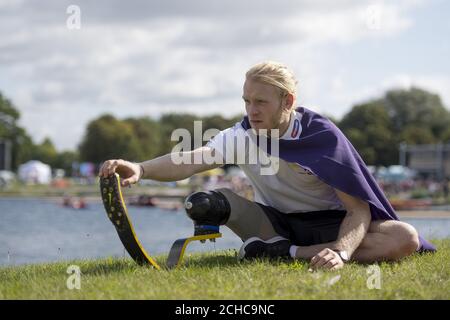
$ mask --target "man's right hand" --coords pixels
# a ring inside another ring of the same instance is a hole
[[[140,179],[142,174],[142,170],[139,164],[127,161],[120,159],[111,159],[113,160],[108,160],[104,162],[99,171],[99,177],[107,177],[112,174],[117,173],[122,178],[121,185],[125,187],[137,183]]]

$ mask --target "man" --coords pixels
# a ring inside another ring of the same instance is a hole
[[[191,194],[186,201],[187,214],[193,219],[198,234],[211,229],[217,231],[219,225],[226,225],[244,241],[239,253],[240,258],[254,258],[258,257],[308,259],[312,268],[339,269],[349,260],[365,263],[379,261],[396,261],[417,251],[434,250],[433,246],[420,238],[414,227],[398,220],[393,210],[354,148],[338,128],[327,119],[305,108],[295,108],[297,82],[292,72],[282,64],[274,62],[264,62],[254,66],[246,73],[243,94],[247,116],[233,127],[220,132],[205,146],[189,152],[183,152],[183,156],[193,159],[200,156],[201,159],[221,158],[238,164],[248,177],[255,191],[255,202],[247,200],[224,188]],[[130,185],[143,178],[164,181],[181,180],[200,172],[221,166],[223,162],[209,162],[173,164],[173,153],[140,164],[122,160],[107,160],[98,173],[105,176],[117,172],[123,179],[123,185]],[[239,138],[252,136],[251,131],[257,134],[252,139],[259,152],[265,139],[275,139],[279,146],[279,154],[275,155],[268,147],[264,154],[277,165],[272,174],[262,174],[264,166],[261,158],[254,163],[235,161],[235,154],[253,155],[256,151],[246,146],[240,149],[231,142]]]

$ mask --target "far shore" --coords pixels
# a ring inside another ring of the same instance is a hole
[[[450,211],[425,210],[409,210],[407,211],[396,211],[396,212],[400,218],[450,218]]]

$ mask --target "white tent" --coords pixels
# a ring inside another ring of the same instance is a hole
[[[19,179],[24,182],[28,183],[47,184],[51,183],[51,170],[50,166],[36,160],[31,160],[24,164],[20,165],[18,171]]]

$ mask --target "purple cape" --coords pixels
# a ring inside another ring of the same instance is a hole
[[[328,119],[304,107],[300,107],[295,110],[302,114],[302,131],[298,140],[279,140],[279,157],[285,161],[297,163],[309,171],[325,183],[336,189],[365,201],[369,203],[372,220],[399,220],[394,210],[360,156],[351,143],[344,135],[339,128]],[[421,245],[418,251],[436,251],[435,247],[424,239],[419,236]],[[246,115],[240,124],[246,130],[251,128]],[[268,152],[270,155],[270,143],[267,143]]]

